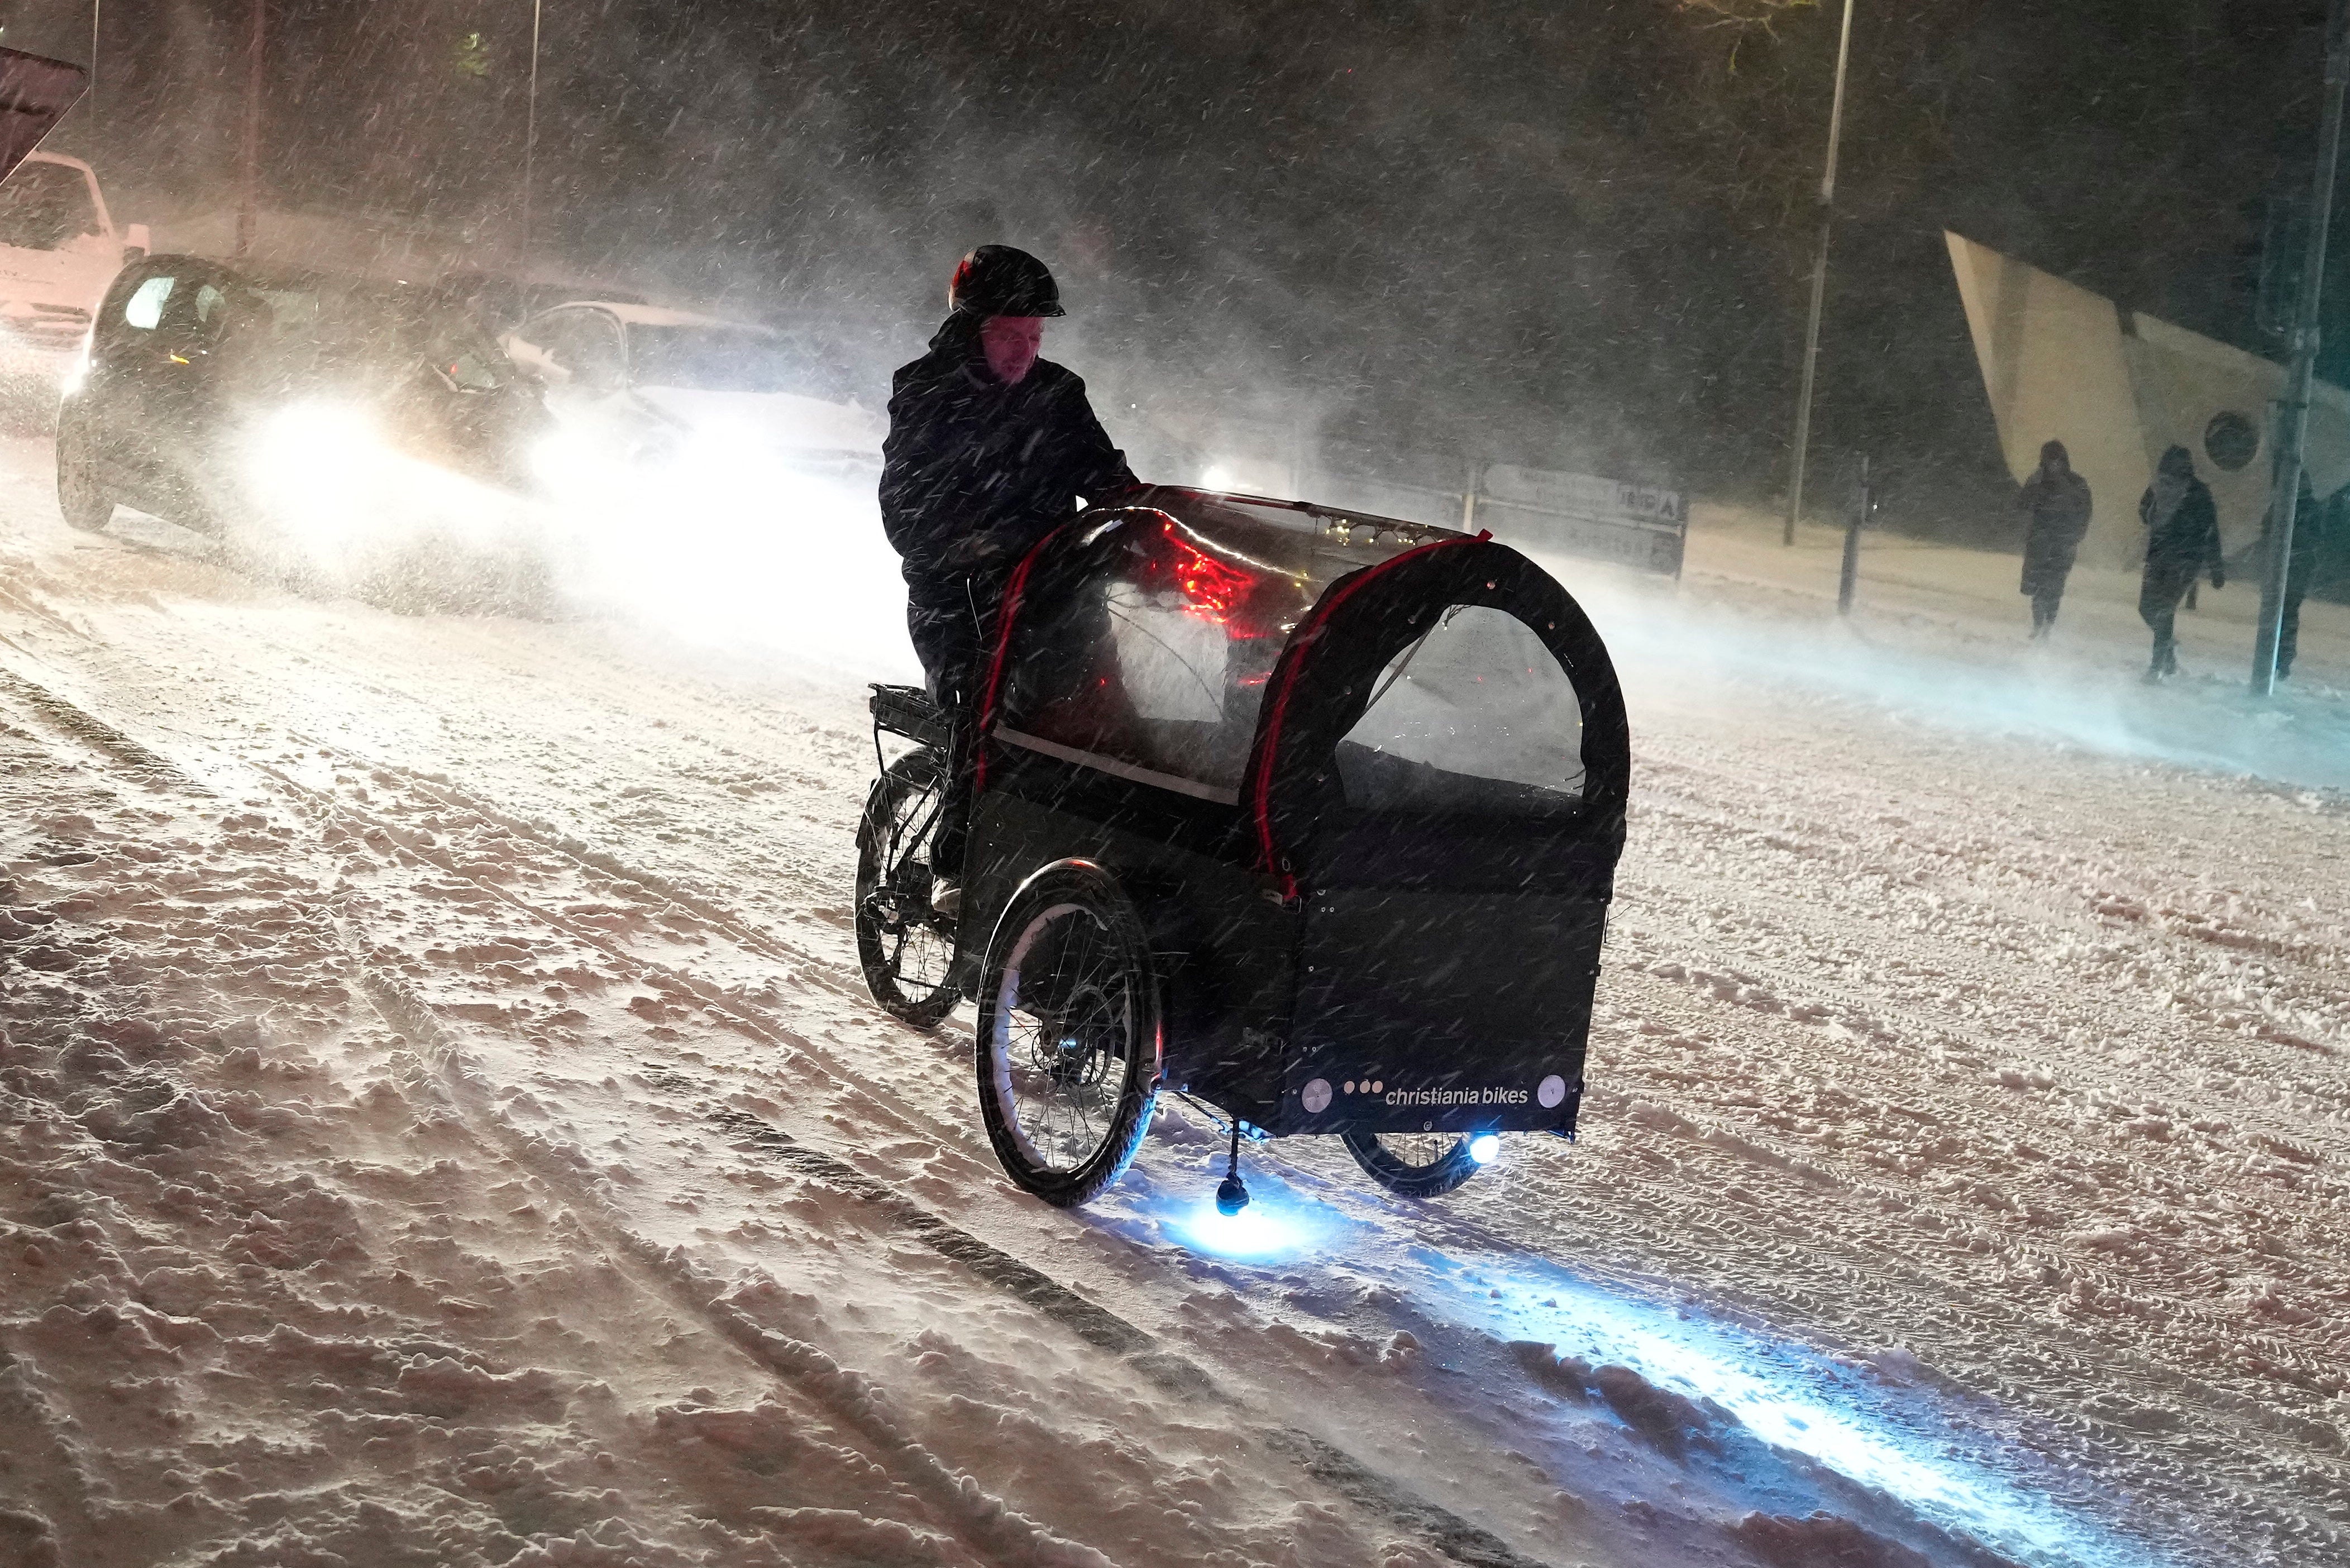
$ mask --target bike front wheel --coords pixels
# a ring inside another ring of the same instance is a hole
[[[976,1066],[983,1121],[1004,1170],[1019,1187],[1060,1207],[1082,1205],[1116,1181],[1130,1164],[1149,1124],[1158,1088],[1162,1040],[1158,991],[1145,931],[1135,908],[1106,871],[1073,862],[1040,872],[1015,896],[992,942],[978,1002]]]

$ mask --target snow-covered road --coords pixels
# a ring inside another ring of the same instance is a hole
[[[1211,1133],[1170,1107],[1121,1188],[1075,1216],[1014,1196],[978,1131],[962,1030],[907,1032],[864,1001],[847,932],[851,830],[873,760],[855,673],[810,662],[806,581],[764,581],[710,560],[711,615],[539,622],[408,618],[286,597],[224,572],[193,537],[127,514],[101,538],[57,520],[39,442],[0,444],[0,740],[11,759],[0,1106],[0,1563],[492,1562],[2314,1564],[2350,1559],[2350,1272],[2343,1239],[2350,1145],[2350,762],[2340,701],[2323,691],[2251,715],[2212,691],[2140,691],[2087,663],[2018,662],[1931,624],[1824,625],[1806,605],[1719,578],[1672,590],[1560,568],[1611,636],[1633,701],[1637,790],[1577,1146],[1528,1140],[1451,1199],[1413,1206],[1371,1190],[1339,1149],[1300,1139],[1256,1156],[1248,1225],[1213,1220]],[[822,626],[889,623],[894,587],[866,551],[829,551]]]

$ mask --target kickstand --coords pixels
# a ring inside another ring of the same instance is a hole
[[[1228,1217],[1236,1216],[1251,1200],[1239,1173],[1238,1152],[1240,1138],[1240,1119],[1236,1115],[1231,1121],[1231,1138],[1227,1171],[1217,1190],[1216,1205],[1220,1212]]]

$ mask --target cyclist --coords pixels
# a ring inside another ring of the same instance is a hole
[[[932,847],[935,909],[944,916],[959,914],[970,722],[1001,596],[1024,553],[1086,500],[1098,500],[1138,483],[1090,408],[1081,379],[1039,356],[1044,319],[1065,315],[1054,278],[1037,258],[1010,246],[987,244],[962,257],[949,290],[950,313],[923,356],[895,373],[879,498],[885,533],[903,561],[910,631],[931,695],[950,715],[958,736],[952,782]]]

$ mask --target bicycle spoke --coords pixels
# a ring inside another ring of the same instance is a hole
[[[1011,1120],[1046,1169],[1071,1171],[1091,1160],[1111,1136],[1133,1025],[1132,1004],[1116,957],[1104,944],[1104,934],[1089,917],[1073,910],[1061,916],[1031,947],[1032,961],[1017,978],[1019,1002],[994,1044],[1007,1068]]]

